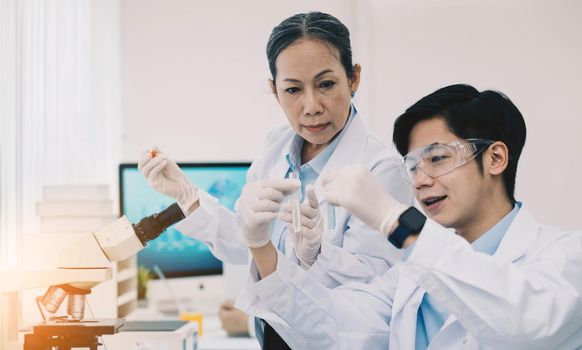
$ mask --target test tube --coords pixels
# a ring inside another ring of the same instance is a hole
[[[335,230],[336,226],[335,210],[335,206],[330,204],[328,204],[327,209],[327,216],[328,226],[328,230]]]
[[[298,190],[292,193],[290,198],[291,204],[292,224],[292,228],[295,232],[299,232],[301,229],[301,225],[300,202],[300,187]],[[299,180],[298,172],[291,171],[289,177],[289,178]]]

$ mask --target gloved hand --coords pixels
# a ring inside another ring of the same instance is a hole
[[[174,161],[170,160],[166,155],[154,147],[149,151],[145,152],[138,164],[138,168],[148,181],[151,187],[160,193],[175,199],[185,215],[191,214],[190,210],[194,203],[198,201],[198,188],[191,183],[183,172]]]
[[[306,188],[306,194],[303,202],[300,207],[301,217],[301,230],[298,232],[294,232],[292,226],[292,215],[290,201],[285,204],[280,218],[287,223],[289,234],[294,234],[295,242],[295,254],[301,263],[308,267],[313,265],[320,250],[322,237],[324,230],[324,224],[318,206],[318,200],[313,185],[309,184]]]
[[[244,240],[249,248],[258,248],[264,246],[270,241],[269,228],[271,221],[277,217],[282,202],[286,196],[299,188],[300,182],[296,180],[288,179],[274,179],[270,180],[257,181],[246,184],[243,188],[239,201],[239,211],[241,219],[241,228]]]
[[[323,175],[322,181],[325,194],[325,199],[328,203],[341,206],[347,210],[369,226],[380,231],[387,237],[396,226],[399,216],[409,207],[394,200],[384,189],[376,177],[372,174],[364,167],[360,165],[351,165],[334,171],[330,171]]]

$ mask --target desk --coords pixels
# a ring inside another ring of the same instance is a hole
[[[233,337],[229,337],[221,327],[220,318],[216,315],[205,315],[203,321],[203,336],[199,337],[198,350],[259,350],[260,346],[256,338]],[[177,315],[173,317],[164,315],[153,310],[138,308],[125,319],[130,320],[160,320],[177,319]]]

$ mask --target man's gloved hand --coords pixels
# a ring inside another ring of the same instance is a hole
[[[384,189],[376,177],[372,174],[364,167],[360,165],[350,165],[334,171],[330,171],[323,175],[322,181],[325,194],[325,199],[328,203],[341,206],[361,220],[369,226],[382,232],[384,236],[388,236],[396,226],[399,216],[409,207],[394,200]]]
[[[190,214],[190,210],[194,203],[198,201],[198,188],[191,183],[183,172],[174,161],[170,160],[167,156],[156,148],[154,148],[144,153],[138,164],[138,168],[148,181],[151,187],[158,192],[176,200],[176,201],[186,216]]]
[[[300,182],[296,180],[288,179],[272,179],[252,182],[244,185],[239,201],[239,211],[241,219],[241,228],[243,237],[249,248],[259,248],[266,245],[270,241],[269,228],[271,221],[277,217],[282,202],[286,196],[299,188]]]
[[[300,207],[301,217],[301,230],[298,232],[294,232],[292,226],[292,215],[290,201],[284,205],[281,219],[287,223],[289,234],[294,234],[295,242],[295,253],[299,261],[306,267],[312,266],[316,259],[320,251],[322,237],[324,230],[324,223],[319,211],[318,202],[314,187],[310,183],[305,190],[306,194],[303,202]]]

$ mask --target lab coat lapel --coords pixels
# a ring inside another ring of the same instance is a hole
[[[274,166],[270,169],[269,174],[269,179],[282,179],[286,176],[289,169],[289,165],[287,161],[286,156],[289,151],[291,144],[293,140],[292,136],[289,141],[281,149],[281,151]]]
[[[323,174],[329,170],[335,170],[346,165],[360,162],[363,158],[366,146],[366,142],[361,142],[368,139],[366,137],[369,133],[359,115],[356,115],[352,120],[341,140],[338,144],[335,150],[324,167],[322,173],[317,179],[314,185],[316,194],[320,205],[324,200],[324,193],[322,183]]]
[[[392,316],[395,317],[404,309],[404,307],[411,303],[415,298],[422,299],[423,292],[417,284],[406,278],[401,275],[399,279],[398,286],[396,289],[396,292],[394,296],[394,301],[392,313]]]
[[[414,349],[418,309],[420,306],[424,292],[418,285],[400,274],[398,286],[396,290],[393,305],[391,325],[391,341],[390,339],[391,348],[400,349]]]
[[[286,176],[289,169],[289,165],[287,161],[286,156],[289,151],[293,138],[292,136],[289,141],[283,146],[275,164],[270,170],[268,174],[268,179],[282,179]],[[275,223],[274,229],[271,233],[271,238],[276,247],[278,248],[281,238],[286,227],[283,223],[279,225]],[[291,249],[284,249],[287,251],[294,251]]]
[[[495,256],[509,262],[514,262],[523,256],[530,245],[536,239],[539,228],[539,224],[537,221],[526,208],[523,204],[506,233],[494,255]]]

